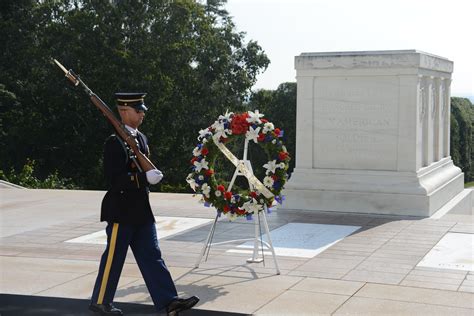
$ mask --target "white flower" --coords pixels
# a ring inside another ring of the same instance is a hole
[[[273,186],[274,182],[274,181],[271,177],[267,176],[263,179],[263,183],[266,187],[271,188]]]
[[[208,166],[208,162],[204,159],[200,160],[202,161],[195,161],[194,164],[195,168],[196,166],[196,171],[199,172],[202,170],[200,169],[206,169],[210,168]]]
[[[200,186],[197,184],[196,183],[193,177],[193,175],[191,172],[187,177],[186,182],[187,180],[187,182],[194,191],[196,191],[196,187]]]
[[[227,138],[228,130],[225,129],[223,125],[221,126],[223,127],[216,128],[213,136],[216,140],[220,140],[221,136],[223,138]]]
[[[273,139],[272,142],[272,144],[276,144],[276,139]]]
[[[272,160],[274,161],[269,161],[268,163],[263,165],[263,167],[267,169],[267,173],[268,175],[271,171],[271,173],[275,173],[277,167],[276,162],[276,160]]]
[[[249,201],[243,204],[243,208],[249,213],[252,214],[256,214],[263,208],[260,204],[253,202],[253,198],[252,201]]]
[[[205,128],[207,129],[203,129],[199,131],[198,141],[199,140],[207,138],[205,137],[212,134],[209,129],[210,128]]]
[[[199,175],[198,178],[200,180],[204,180],[204,176],[203,175]]]
[[[218,197],[220,197],[222,194],[222,192],[218,190],[215,191],[215,196]]]
[[[231,121],[231,118],[230,117],[235,113],[231,112],[225,111],[227,112],[224,115],[220,115],[218,119],[218,120],[222,120]]]
[[[207,141],[207,138],[204,138],[202,141],[203,144],[207,143],[208,139]]]
[[[260,114],[258,110],[254,111],[256,112],[248,111],[249,117],[246,119],[247,121],[248,122],[252,124],[252,123],[261,124],[261,122],[260,118],[264,116],[263,114]]]
[[[284,169],[285,167],[285,165],[282,161],[279,165],[280,170],[281,169]]]
[[[232,196],[230,201],[231,203],[235,203],[236,201],[234,196]]]
[[[266,124],[265,122],[263,129],[263,133],[267,133],[267,132],[275,130],[274,129],[274,125],[273,123],[267,122]]]
[[[201,187],[202,192],[208,199],[209,197],[209,196],[211,188],[207,183],[204,183]]]
[[[259,132],[261,128],[259,127],[258,126],[255,130],[251,125],[249,129],[246,133],[246,139],[250,140],[249,141],[253,140],[256,144],[258,142],[258,138]]]
[[[201,155],[201,151],[199,147],[195,147],[193,150],[193,154],[194,156],[198,156]]]
[[[210,126],[215,130],[222,129],[220,130],[224,129],[224,123],[218,120],[217,120]]]

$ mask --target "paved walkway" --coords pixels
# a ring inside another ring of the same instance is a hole
[[[200,296],[201,302],[195,307],[202,312],[206,310],[261,315],[474,315],[474,271],[460,270],[459,266],[472,266],[474,258],[446,268],[420,267],[419,262],[448,234],[474,234],[473,216],[449,214],[439,219],[317,212],[278,211],[268,215],[270,230],[275,232],[286,225],[299,223],[338,226],[359,226],[356,231],[314,256],[284,255],[277,256],[282,275],[276,275],[271,255],[265,255],[265,263],[245,263],[249,255],[238,243],[213,246],[207,260],[195,270],[194,265],[211,225],[211,221],[159,239],[163,253],[181,294]],[[100,256],[104,248],[101,244],[64,242],[72,239],[103,230],[105,224],[98,222],[99,205],[104,192],[86,191],[0,189],[0,293],[88,300],[96,275]],[[163,217],[214,219],[215,210],[199,205],[198,198],[187,194],[152,193],[151,200],[155,215]],[[151,300],[131,253],[127,257],[115,301],[138,304],[151,304]],[[254,223],[244,220],[231,223],[223,219],[218,221],[214,242],[253,237]]]

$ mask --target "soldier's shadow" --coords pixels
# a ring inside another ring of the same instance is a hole
[[[215,301],[218,298],[231,294],[229,290],[228,286],[243,284],[258,279],[272,277],[269,275],[259,276],[252,268],[245,265],[232,265],[225,268],[220,268],[216,273],[216,269],[204,268],[199,268],[188,271],[175,279],[176,286],[180,296],[189,296],[196,295],[200,297],[200,301],[196,306],[198,310],[202,303]],[[118,289],[115,296],[118,300],[125,297],[133,297],[133,302],[137,304],[141,304],[142,308],[138,311],[128,310],[126,315],[134,315],[138,312],[142,315],[156,314],[151,297],[145,284],[133,284]],[[238,268],[243,268],[247,271],[231,277],[227,273]],[[217,282],[211,278],[218,276],[224,277],[221,281]],[[196,310],[192,312],[189,311],[190,314],[198,314]],[[206,311],[202,310],[201,312],[207,312],[210,316],[212,311]],[[159,315],[164,315],[163,309]]]

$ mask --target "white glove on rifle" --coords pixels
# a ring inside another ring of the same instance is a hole
[[[163,178],[163,174],[160,170],[156,169],[154,169],[147,171],[146,174],[147,181],[151,184],[155,184],[159,183],[162,179]]]

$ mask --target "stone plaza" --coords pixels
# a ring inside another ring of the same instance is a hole
[[[439,218],[314,211],[277,211],[267,215],[271,232],[289,225],[313,224],[320,229],[306,235],[306,243],[285,244],[284,240],[274,240],[281,275],[276,275],[270,254],[265,253],[265,263],[245,263],[252,254],[238,243],[212,247],[208,258],[196,270],[194,266],[216,211],[198,204],[198,198],[188,194],[151,193],[151,201],[155,215],[166,220],[158,229],[160,244],[166,261],[181,294],[200,296],[201,300],[196,309],[182,315],[212,315],[211,312],[270,315],[474,315],[474,280],[472,247],[463,253],[461,241],[466,235],[471,245],[474,232],[473,214],[447,214]],[[87,237],[103,230],[105,225],[98,221],[98,208],[104,192],[98,191],[75,191],[11,189],[1,188],[0,193],[1,236],[0,241],[1,293],[39,297],[58,297],[84,300],[82,309],[68,315],[87,315],[87,300],[90,296],[104,246],[101,242],[70,242],[81,237],[86,241]],[[153,304],[131,253],[128,254],[116,297],[117,306],[124,308],[125,315],[153,315],[150,313],[130,313],[121,303]],[[254,229],[253,222],[242,221],[232,222],[222,219],[217,225],[214,241],[220,241],[252,237]],[[443,260],[436,260],[435,254],[446,236],[455,238],[454,246],[444,248]],[[345,237],[334,241],[332,227],[346,227],[356,230]],[[196,218],[198,224],[189,226],[183,231],[177,225]],[[0,315],[5,316],[22,314],[7,311],[7,305],[0,304]],[[307,244],[323,248],[319,253],[309,251]],[[36,315],[62,315],[53,313]]]

